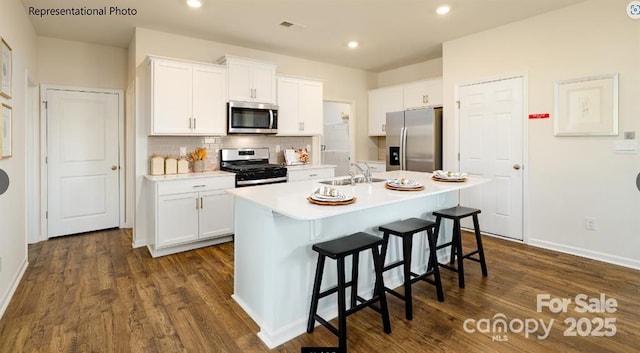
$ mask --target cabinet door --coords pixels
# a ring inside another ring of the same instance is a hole
[[[419,81],[411,83],[405,85],[403,90],[404,104],[404,108],[405,110],[418,108],[425,107],[429,104],[427,103],[428,97],[428,87],[426,79],[425,81]]]
[[[428,83],[428,87],[427,106],[443,106],[443,82],[441,77],[437,79],[429,80]]]
[[[323,131],[323,86],[321,82],[311,81],[303,81],[300,86],[301,90],[300,97],[301,97],[300,110],[300,121],[302,124],[302,128],[301,133],[306,136],[315,135],[322,135]]]
[[[266,103],[276,103],[276,87],[275,74],[276,70],[275,65],[256,63],[253,65],[252,76],[253,100],[257,102]]]
[[[177,62],[161,61],[152,60],[151,115],[151,134],[187,134],[191,133],[192,124],[191,117],[192,77],[192,70],[191,65]]]
[[[223,68],[194,65],[193,70],[192,116],[194,120],[193,125],[193,133],[207,135],[226,135],[226,77],[226,73]]]
[[[223,190],[216,190],[218,191],[200,192],[201,204],[199,212],[199,239],[212,238],[232,234],[234,230],[234,212],[233,195],[227,193]]]
[[[183,193],[185,194],[164,195],[158,197],[156,224],[157,235],[156,244],[156,248],[161,248],[194,241],[198,239],[198,213],[197,211],[198,193]]]
[[[228,100],[247,101],[253,101],[252,92],[253,94],[252,79],[252,63],[241,60],[229,60],[227,68],[228,72]]]
[[[277,84],[278,124],[278,135],[295,135],[299,134],[300,99],[300,94],[299,83],[293,79],[281,77],[277,79]]]
[[[403,110],[403,90],[401,86],[394,86],[369,91],[369,136],[385,136],[386,113],[390,112],[401,111]]]

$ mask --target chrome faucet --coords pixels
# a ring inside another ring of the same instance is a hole
[[[366,183],[371,183],[372,181],[371,169],[367,162],[364,162],[365,167],[366,165],[366,170],[361,167],[360,166],[358,163],[352,163],[351,165],[356,167],[363,175],[364,179]]]
[[[348,174],[350,179],[350,182],[352,186],[356,184],[355,179],[355,174],[353,172],[349,172]]]

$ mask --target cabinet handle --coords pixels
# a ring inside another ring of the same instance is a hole
[[[425,103],[429,103],[429,96],[427,95],[425,95]]]
[[[197,128],[197,119],[195,118],[193,118],[193,129],[196,130]]]
[[[189,129],[192,129],[192,119],[190,116],[189,121]]]
[[[201,188],[206,187],[206,184],[203,184],[199,185],[194,185],[193,188]]]
[[[200,209],[203,209],[204,207],[203,201],[203,197],[200,197]]]
[[[319,175],[317,174],[310,174],[309,177],[316,177]]]

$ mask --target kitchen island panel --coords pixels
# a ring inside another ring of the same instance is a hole
[[[235,203],[235,213],[245,217],[236,217],[235,254],[235,285],[233,297],[260,327],[259,337],[271,348],[283,343],[305,332],[317,255],[311,248],[312,244],[333,239],[356,232],[363,231],[382,236],[377,229],[382,224],[410,217],[432,218],[431,211],[457,205],[457,192],[444,192],[425,197],[413,198],[344,213],[332,211],[336,215],[312,220],[298,219],[277,213],[272,208],[243,197],[237,197]],[[370,253],[360,256],[359,294],[365,298],[370,297],[373,286],[373,266]],[[413,267],[414,272],[422,272],[426,269],[427,259],[425,249],[429,248],[424,236],[417,236],[414,244]],[[319,312],[323,317],[332,318],[337,316],[337,304],[334,295],[320,301]],[[325,266],[323,289],[334,286],[337,281],[335,261],[329,259]],[[401,270],[385,272],[385,283],[391,287],[398,287],[402,282]],[[400,244],[392,238],[388,252],[387,263],[400,259]],[[358,192],[360,198],[375,198],[382,190],[365,185]],[[443,227],[441,237],[445,240],[450,239],[450,227]],[[347,275],[349,279],[351,262],[347,261]],[[324,206],[336,209],[344,206]]]

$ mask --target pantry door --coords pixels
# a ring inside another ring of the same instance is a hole
[[[483,232],[523,241],[523,180],[524,136],[523,132],[524,116],[524,77],[506,79],[463,86],[459,90],[460,146],[460,171],[489,178],[493,181],[481,187],[460,191],[460,205],[481,209],[480,225]]]
[[[58,89],[47,89],[45,102],[47,129],[47,189],[48,237],[54,237],[116,227],[120,225],[120,201],[119,120],[121,95],[116,93],[94,92]]]

